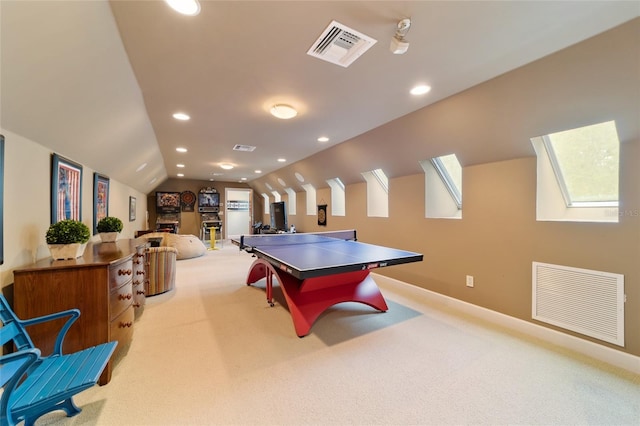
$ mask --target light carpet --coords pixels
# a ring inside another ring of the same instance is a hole
[[[424,290],[376,275],[376,279],[390,307],[384,314],[364,305],[352,303],[339,304],[322,315],[305,338],[298,338],[281,293],[275,287],[276,307],[269,307],[265,299],[264,281],[250,287],[244,283],[253,258],[227,242],[221,250],[209,251],[204,257],[178,261],[176,290],[147,299],[145,311],[135,323],[133,343],[118,357],[111,382],[105,386],[96,386],[74,397],[83,412],[69,419],[60,411],[43,416],[36,425],[447,425],[454,424],[505,425],[640,425],[640,377],[635,375],[460,314],[429,299]]]

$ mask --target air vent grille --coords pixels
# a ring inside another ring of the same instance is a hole
[[[352,63],[377,42],[376,40],[341,24],[336,21],[332,21],[310,48],[306,54],[347,68]]]
[[[250,152],[254,151],[256,148],[255,146],[251,146],[247,145],[236,144],[233,148],[234,151],[237,151]]]

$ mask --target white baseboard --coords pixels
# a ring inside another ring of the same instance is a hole
[[[640,375],[640,357],[630,354],[587,340],[536,324],[513,317],[482,307],[447,296],[388,277],[375,274],[382,279],[389,280],[402,285],[408,285],[424,293],[427,298],[466,314],[474,316],[495,324],[542,340],[549,343],[578,353]]]

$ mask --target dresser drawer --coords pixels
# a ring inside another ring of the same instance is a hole
[[[113,319],[119,315],[130,306],[132,305],[133,299],[133,290],[132,283],[131,281],[116,290],[111,292],[110,297],[110,318]]]
[[[133,263],[132,259],[128,259],[128,260],[109,267],[109,282],[110,290],[114,290],[118,288],[124,284],[128,281],[132,279],[133,273]]]
[[[132,339],[135,315],[133,306],[129,306],[125,311],[111,322],[110,327],[110,341],[117,340],[118,342],[117,350],[124,349]]]

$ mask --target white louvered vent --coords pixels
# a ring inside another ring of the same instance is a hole
[[[237,151],[250,152],[254,151],[256,148],[255,146],[251,146],[247,145],[236,144],[233,148],[234,151]]]
[[[333,20],[316,41],[312,45],[307,54],[326,61],[332,63],[345,67],[350,65],[378,41]]]
[[[624,275],[557,265],[533,262],[532,276],[533,286],[532,315],[534,319],[624,347]]]

